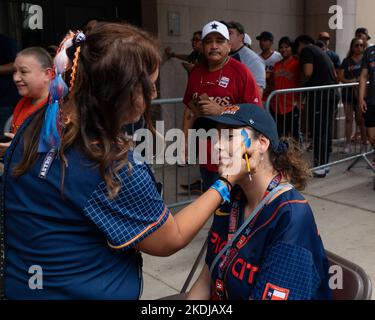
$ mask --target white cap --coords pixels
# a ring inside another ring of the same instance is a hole
[[[244,43],[250,46],[251,46],[252,42],[252,40],[250,36],[246,33],[245,32],[244,39]]]
[[[204,39],[207,35],[211,33],[216,32],[220,34],[225,38],[228,40],[230,39],[229,34],[228,28],[223,23],[216,21],[211,21],[211,22],[205,25],[202,30],[202,39]]]

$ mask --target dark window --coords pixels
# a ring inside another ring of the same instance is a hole
[[[84,0],[80,1],[66,0],[28,0],[31,2],[24,2],[17,0],[8,1],[0,0],[0,32],[16,39],[22,48],[36,45],[45,47],[53,44],[57,45],[68,31],[78,29],[86,22],[94,18],[98,18],[112,20],[125,20],[135,25],[142,26],[142,9],[141,0],[122,1],[118,0]]]

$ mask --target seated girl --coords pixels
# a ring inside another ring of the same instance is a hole
[[[208,117],[217,124],[221,136],[216,146],[220,156],[220,175],[232,174],[236,169],[241,170],[241,162],[247,162],[247,171],[242,171],[237,183],[232,187],[228,181],[227,188],[220,188],[226,203],[216,211],[208,239],[208,247],[205,264],[201,273],[188,295],[188,299],[205,299],[224,300],[228,299],[279,300],[290,300],[331,299],[331,292],[328,285],[328,263],[322,241],[315,223],[313,213],[308,203],[296,189],[303,189],[310,174],[302,155],[292,139],[279,140],[276,124],[272,118],[264,109],[251,105],[239,105],[216,117]],[[224,135],[225,129],[230,134]]]

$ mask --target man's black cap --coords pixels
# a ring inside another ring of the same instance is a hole
[[[356,29],[355,35],[361,34],[365,34],[367,37],[369,41],[372,38],[369,35],[368,29],[363,27],[359,27],[361,28],[357,28],[357,31]]]
[[[213,117],[214,116],[204,117],[214,122],[235,127],[250,127],[254,129],[265,136],[269,139],[273,150],[277,152],[279,145],[279,140],[276,123],[272,117],[269,112],[255,104],[239,104],[236,105],[225,107],[225,109],[221,115]]]
[[[272,33],[267,31],[265,31],[260,34],[260,35],[255,38],[258,40],[268,40],[273,41],[274,39],[274,37]]]

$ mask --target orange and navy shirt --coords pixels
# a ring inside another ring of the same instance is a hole
[[[328,277],[328,263],[323,244],[318,232],[311,209],[307,202],[297,190],[293,189],[282,194],[264,207],[262,211],[255,217],[255,223],[248,237],[242,238],[238,237],[241,241],[241,245],[235,240],[233,246],[237,246],[236,254],[231,255],[230,261],[226,268],[219,273],[219,266],[222,259],[214,266],[211,276],[211,290],[212,298],[215,299],[215,284],[219,274],[223,275],[225,299],[244,300],[252,299],[257,300],[323,300],[332,298]],[[210,269],[215,258],[227,242],[231,205],[227,204],[216,211],[213,223],[208,238],[208,246],[206,258],[206,262]],[[240,217],[244,215],[243,210],[245,203],[244,194],[240,190]],[[239,191],[234,188],[234,194]]]
[[[24,122],[26,120],[35,112],[46,105],[48,101],[48,97],[47,96],[44,100],[37,104],[32,104],[32,99],[27,97],[23,97],[17,104],[13,113],[13,117],[11,125],[11,132],[15,134],[20,127]]]
[[[140,255],[134,246],[162,226],[170,214],[157,190],[155,180],[149,166],[137,160],[132,151],[129,151],[128,158],[131,168],[126,166],[119,171],[118,175],[121,182],[121,188],[117,197],[109,200],[106,184],[100,174],[99,168],[77,148],[72,147],[65,152],[69,165],[66,169],[63,196],[61,189],[61,159],[57,158],[53,161],[45,179],[38,178],[44,161],[44,156],[38,158],[30,169],[20,177],[14,177],[9,170],[14,164],[19,163],[23,156],[23,131],[28,122],[25,122],[16,135],[5,159],[5,172],[3,177],[4,191],[4,208],[8,214],[5,220],[5,294],[8,299],[47,299],[95,299],[103,300],[138,299],[141,294],[142,282]],[[35,265],[41,266],[43,271],[43,290],[29,290],[29,267]]]

